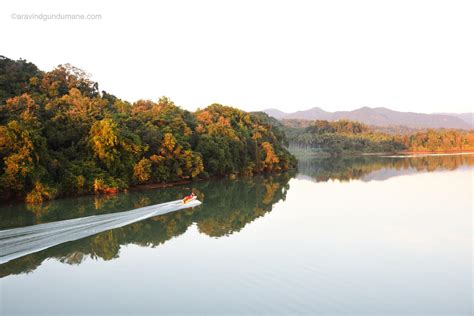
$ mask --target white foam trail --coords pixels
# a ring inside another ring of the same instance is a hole
[[[14,259],[49,248],[56,245],[90,236],[104,231],[117,228],[155,216],[164,214],[200,205],[201,201],[195,200],[183,205],[181,200],[177,200],[171,202],[153,205],[123,212],[85,217],[35,225],[5,230],[0,231],[0,265]]]

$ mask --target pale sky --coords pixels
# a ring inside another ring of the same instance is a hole
[[[395,110],[423,112],[474,112],[474,1],[209,1],[101,1],[3,0],[0,18],[1,39],[0,54],[13,59],[23,58],[34,63],[42,70],[50,70],[59,64],[70,63],[90,73],[101,89],[132,102],[140,98],[156,100],[164,94],[177,104],[191,110],[216,102],[251,111],[273,107],[288,112],[319,106],[329,111],[350,110],[363,106],[384,106]],[[12,18],[12,14],[43,14],[102,14],[101,20],[22,20]]]

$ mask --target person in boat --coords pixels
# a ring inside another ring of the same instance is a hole
[[[184,197],[182,201],[183,201],[183,204],[187,204],[186,203],[191,201],[197,198],[194,192],[193,192],[189,195]]]

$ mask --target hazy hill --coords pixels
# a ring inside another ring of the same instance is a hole
[[[267,113],[270,117],[271,116],[277,119],[282,119],[289,115],[288,113],[281,111],[277,109],[268,109],[263,112]]]
[[[334,121],[342,119],[355,120],[369,125],[380,126],[406,126],[412,128],[445,128],[468,129],[473,128],[472,117],[472,113],[456,114],[429,114],[410,112],[403,112],[391,110],[387,108],[381,107],[374,108],[364,107],[350,111],[343,111],[329,112],[317,107],[303,111],[299,111],[291,113],[287,113],[274,109],[263,110],[265,113],[278,119],[295,119],[318,120],[323,120]]]
[[[332,117],[334,113],[328,112],[318,107],[315,107],[308,110],[291,113],[284,117],[286,119],[305,119],[312,120],[316,119],[325,120],[332,120]]]
[[[439,114],[443,114],[451,116],[454,116],[459,118],[470,124],[473,129],[474,127],[474,113],[470,112],[472,113],[441,113]]]

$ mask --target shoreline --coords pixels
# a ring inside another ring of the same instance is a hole
[[[280,174],[286,172],[292,171],[293,170],[297,170],[297,168],[289,168],[291,169],[269,172],[263,172],[255,173],[251,176],[247,176],[236,174],[231,174],[223,176],[214,176],[207,178],[199,178],[188,180],[184,180],[172,182],[164,183],[159,183],[141,184],[130,186],[126,191],[135,191],[150,190],[162,188],[173,187],[193,183],[214,180],[224,179],[235,180],[241,178],[253,178],[257,176],[266,175]],[[116,193],[124,192],[125,191],[120,191]]]
[[[309,152],[304,154],[300,154],[292,153],[296,158],[309,158],[313,157],[324,158],[328,158],[332,157],[334,158],[343,157],[372,156],[387,157],[391,156],[396,157],[435,156],[465,155],[474,154],[474,150],[464,150],[462,151],[409,151],[387,152],[361,153],[343,153],[339,155],[332,156],[328,153],[324,152],[320,153],[313,153]]]
[[[201,179],[185,180],[172,182],[164,183],[158,183],[140,184],[131,186],[126,190],[129,191],[135,191],[150,190],[164,188],[171,187],[188,184],[191,183],[200,182],[212,179],[210,178],[208,179]],[[117,193],[124,192],[122,191],[121,191]]]
[[[469,151],[467,152],[405,152],[382,156],[382,157],[391,158],[400,158],[419,157],[426,157],[447,156],[451,156],[470,155],[474,155],[474,151]]]
[[[290,168],[290,169],[271,172],[262,172],[256,173],[251,176],[236,175],[236,173],[234,178],[230,174],[223,176],[215,176],[207,178],[196,178],[194,179],[177,181],[173,182],[161,183],[139,184],[131,186],[126,189],[97,194],[93,193],[87,193],[75,195],[70,195],[58,196],[58,197],[44,202],[39,204],[33,203],[29,203],[25,202],[22,198],[18,197],[10,200],[0,201],[0,207],[3,206],[16,204],[21,203],[25,205],[40,205],[45,204],[59,200],[89,196],[112,196],[123,193],[127,193],[131,191],[141,191],[152,190],[177,186],[200,182],[213,180],[224,179],[235,180],[239,178],[253,178],[257,176],[266,175],[279,174],[292,171],[298,168]]]
[[[397,153],[402,154],[408,154],[412,155],[417,154],[470,154],[474,153],[474,150],[450,150],[446,151],[402,151]]]

